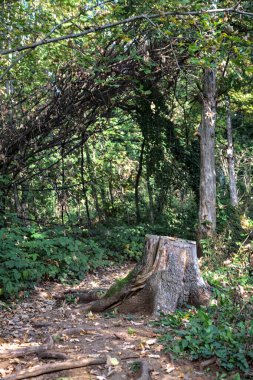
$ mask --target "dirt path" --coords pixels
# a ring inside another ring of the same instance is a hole
[[[55,295],[64,294],[67,290],[82,291],[99,287],[108,288],[115,278],[125,276],[132,266],[125,266],[102,269],[94,274],[90,274],[77,286],[72,287],[60,284],[45,283],[39,287],[27,298],[16,304],[10,309],[2,309],[0,316],[0,378],[7,378],[12,374],[24,369],[28,369],[36,365],[43,365],[50,363],[62,362],[62,357],[58,359],[43,358],[42,356],[31,353],[23,357],[1,358],[1,351],[9,349],[19,349],[23,347],[34,347],[43,343],[49,337],[53,337],[53,347],[49,347],[45,352],[65,354],[67,359],[74,359],[77,363],[79,359],[100,358],[105,359],[105,363],[91,366],[61,371],[34,377],[31,379],[44,380],[80,380],[91,379],[106,380],[137,379],[140,375],[140,364],[150,371],[151,379],[167,380],[178,379],[192,380],[211,379],[216,377],[204,373],[200,368],[199,363],[193,363],[186,361],[173,361],[171,355],[163,353],[163,347],[159,342],[159,336],[150,325],[150,319],[137,317],[129,315],[117,315],[110,312],[100,315],[95,315],[91,313],[84,315],[79,304],[75,304],[73,296],[69,295],[63,301],[55,300]],[[148,371],[144,378],[148,380]]]

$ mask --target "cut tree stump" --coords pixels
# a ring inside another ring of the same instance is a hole
[[[129,273],[127,277],[117,282],[111,287],[103,298],[92,302],[86,305],[84,310],[98,312],[117,307],[119,312],[126,313],[133,313],[150,314],[155,316],[161,313],[169,313],[174,312],[177,308],[187,304],[195,306],[208,305],[210,298],[210,291],[208,286],[203,279],[199,269],[195,242],[165,236],[147,235],[145,239],[145,249],[142,261]]]

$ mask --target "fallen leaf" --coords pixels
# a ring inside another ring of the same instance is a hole
[[[134,346],[136,345],[132,344],[125,342],[123,345],[122,349],[124,350],[133,349],[136,347]]]
[[[175,369],[174,365],[173,365],[169,363],[166,365],[166,373],[171,373],[174,369],[175,371]]]
[[[155,338],[151,339],[150,339],[146,341],[147,346],[148,345],[152,345],[156,343],[157,341],[157,339]]]
[[[164,346],[162,345],[158,345],[153,349],[157,352],[161,352],[164,348]]]
[[[133,335],[136,334],[136,330],[130,327],[129,327],[127,332],[128,332],[129,335]]]
[[[119,363],[118,359],[113,357],[110,357],[108,354],[107,357],[106,366],[110,368],[112,366],[117,366]]]
[[[91,310],[86,316],[89,320],[92,320],[96,318],[96,316],[94,316],[94,315]]]

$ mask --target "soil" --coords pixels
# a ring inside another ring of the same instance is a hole
[[[215,379],[215,368],[213,374],[203,371],[200,362],[192,362],[185,360],[173,360],[171,354],[163,352],[163,346],[159,341],[159,335],[150,323],[150,318],[131,315],[120,315],[114,312],[109,312],[101,314],[83,313],[82,307],[72,293],[65,296],[63,300],[55,299],[56,296],[63,295],[67,292],[80,292],[100,288],[108,288],[116,278],[124,277],[133,267],[131,264],[101,269],[86,276],[85,280],[75,286],[71,286],[58,283],[44,283],[39,286],[25,298],[13,303],[10,308],[2,307],[0,317],[0,337],[1,351],[9,349],[16,349],[38,345],[42,345],[49,336],[53,337],[54,343],[53,351],[66,354],[69,359],[106,358],[106,364],[61,371],[34,377],[31,379],[44,380],[91,380],[95,379],[106,380],[137,379],[140,375],[140,362],[150,369],[150,375],[153,380],[168,380],[177,379],[194,380]],[[44,359],[34,354],[29,354],[24,357],[16,357],[9,359],[0,359],[0,378],[7,378],[12,374],[23,369],[29,369],[37,365],[60,362],[56,359]]]

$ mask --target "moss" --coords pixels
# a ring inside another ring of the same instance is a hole
[[[105,295],[105,297],[109,297],[114,295],[120,292],[126,284],[127,284],[132,280],[133,276],[133,271],[131,271],[126,277],[119,279],[116,280],[114,284],[110,287]]]

